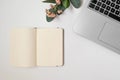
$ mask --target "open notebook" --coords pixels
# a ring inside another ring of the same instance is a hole
[[[62,66],[63,64],[63,29],[57,28],[39,28],[41,29],[33,28],[15,28],[17,29],[12,29],[11,33],[10,48],[11,48],[10,51],[11,51],[10,54],[10,60],[12,65],[19,67],[25,67],[42,66]]]

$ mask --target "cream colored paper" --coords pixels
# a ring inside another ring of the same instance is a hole
[[[15,29],[12,29],[11,34],[11,42],[10,40],[11,44],[10,42],[11,53],[10,58],[11,56],[10,60],[11,58],[11,64],[15,66],[22,67],[29,67],[36,66],[36,39],[35,35],[36,37],[35,29],[31,28],[19,28]]]
[[[10,45],[11,51],[10,57],[11,61],[10,59],[12,65],[19,67],[25,67],[42,66],[62,66],[63,64],[63,29],[51,28],[43,28],[39,29],[35,28],[16,28],[18,29],[13,29],[11,32],[11,39],[10,43],[11,47]]]
[[[46,28],[42,29],[37,29],[37,45],[36,43],[37,47],[37,65],[40,66],[62,66],[63,64],[63,31],[62,29],[52,28],[53,29],[49,28]]]

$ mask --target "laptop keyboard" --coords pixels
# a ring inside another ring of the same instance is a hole
[[[120,0],[91,0],[89,4],[89,8],[90,8],[104,15],[112,18],[120,22]]]

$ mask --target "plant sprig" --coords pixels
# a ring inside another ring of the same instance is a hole
[[[56,16],[61,15],[68,7],[69,9],[70,3],[74,6],[72,7],[79,8],[81,3],[80,0],[46,0],[42,2],[47,3],[53,3],[50,5],[50,9],[46,9],[46,20],[49,22],[51,22]]]

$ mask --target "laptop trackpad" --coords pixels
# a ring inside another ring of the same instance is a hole
[[[104,41],[102,42],[106,43],[111,46],[115,48],[120,50],[120,26],[109,24],[111,23],[106,23],[99,37],[99,40]]]

